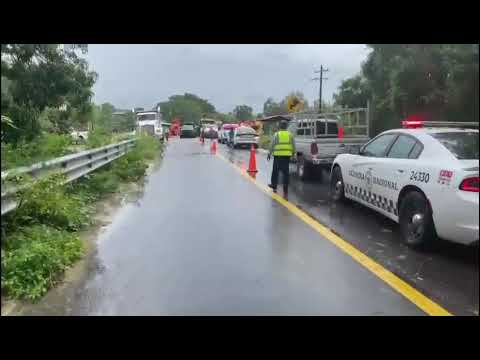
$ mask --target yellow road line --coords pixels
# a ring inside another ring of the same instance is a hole
[[[268,187],[256,181],[244,171],[217,152],[217,156],[231,165],[244,177],[253,183],[264,192],[278,202],[324,237],[378,277],[426,313],[433,316],[453,316],[449,312],[398,277],[337,235],[303,211],[277,194],[272,192]]]

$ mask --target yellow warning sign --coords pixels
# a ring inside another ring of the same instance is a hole
[[[287,103],[287,108],[289,112],[297,112],[303,109],[304,103],[301,99],[296,96],[292,96],[288,98]]]

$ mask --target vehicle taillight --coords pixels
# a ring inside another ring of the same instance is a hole
[[[480,177],[476,176],[478,177],[473,177],[465,179],[464,179],[460,185],[460,190],[474,192],[479,192],[480,188]]]
[[[318,147],[316,143],[312,143],[311,146],[311,153],[312,155],[316,155],[318,152]]]

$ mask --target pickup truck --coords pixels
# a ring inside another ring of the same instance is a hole
[[[340,154],[347,153],[357,154],[361,146],[369,141],[368,130],[368,116],[366,125],[359,125],[349,126],[352,128],[366,130],[364,135],[358,133],[358,131],[353,131],[356,135],[348,134],[339,137],[339,127],[343,133],[346,129],[347,125],[339,126],[339,117],[335,116],[328,117],[320,115],[306,115],[298,114],[293,117],[289,124],[288,130],[294,135],[296,144],[296,154],[297,174],[302,181],[308,180],[315,172],[322,168],[330,168],[336,156]]]

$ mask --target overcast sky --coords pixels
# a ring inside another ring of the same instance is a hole
[[[87,58],[91,68],[100,75],[94,88],[96,103],[110,102],[118,108],[127,109],[134,107],[150,108],[159,101],[165,101],[173,94],[193,93],[210,101],[220,112],[231,112],[236,105],[246,104],[253,107],[255,113],[263,111],[263,104],[269,95],[278,102],[291,91],[303,91],[309,103],[318,98],[319,83],[310,80],[319,74],[312,73],[322,64],[329,69],[323,89],[323,99],[329,101],[342,80],[358,73],[362,62],[368,54],[366,46],[361,44],[271,45],[210,44],[178,45],[106,45],[94,44],[89,46]]]

